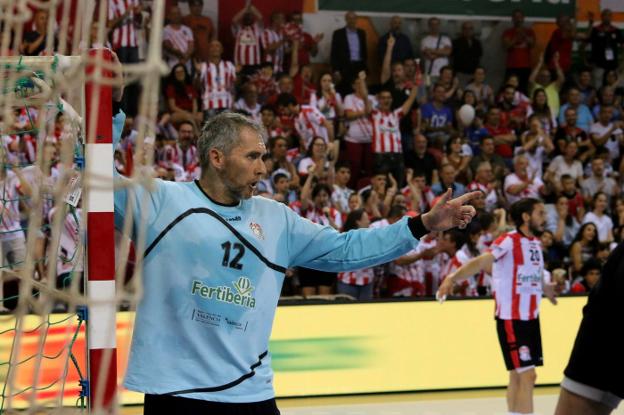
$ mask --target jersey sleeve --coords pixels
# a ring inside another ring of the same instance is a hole
[[[132,239],[136,236],[138,228],[143,226],[152,222],[159,210],[163,187],[161,180],[152,180],[153,189],[149,190],[142,185],[136,184],[131,184],[130,180],[119,174],[116,169],[113,161],[114,189],[114,215],[115,227],[119,230],[123,230],[125,221],[128,214],[132,215],[133,220]],[[121,110],[118,114],[113,117],[113,147],[115,148],[119,143],[126,116]]]
[[[502,235],[495,241],[492,244],[488,251],[493,255],[496,262],[502,258],[512,250],[513,246],[511,237],[506,235]]]
[[[299,216],[284,207],[286,212],[287,232],[286,241],[289,263],[289,267],[300,266],[328,272],[340,272],[365,268],[391,261],[403,255],[416,247],[418,242],[409,229],[406,218],[392,225],[377,229],[361,229],[340,233],[328,226],[321,226]]]

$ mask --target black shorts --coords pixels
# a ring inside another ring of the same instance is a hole
[[[497,329],[499,341],[507,370],[513,370],[533,366],[543,366],[543,361],[540,326],[539,319],[525,321],[521,320],[506,320],[496,319]]]
[[[624,243],[620,243],[612,253],[603,268],[600,280],[590,292],[587,303],[583,310],[583,317],[568,364],[564,372],[566,378],[602,391],[610,393],[624,400],[624,343],[620,338],[624,325]]]
[[[305,268],[297,268],[300,285],[302,287],[332,286],[334,286],[337,277],[337,273],[332,273],[326,272]]]
[[[199,414],[204,415],[279,415],[280,413],[274,399],[259,402],[247,403],[227,403],[206,401],[167,395],[154,395],[146,394],[144,401],[144,415],[195,415]]]

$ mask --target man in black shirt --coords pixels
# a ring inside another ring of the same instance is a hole
[[[378,52],[380,61],[383,61],[387,47],[387,41],[390,36],[394,37],[396,41],[392,51],[391,62],[405,61],[407,59],[413,59],[414,56],[411,42],[408,36],[401,32],[401,25],[402,21],[400,16],[393,16],[390,21],[390,30],[379,39],[378,46]]]
[[[624,44],[624,38],[621,31],[611,23],[612,13],[610,9],[604,9],[601,14],[601,24],[591,29],[590,41],[591,47],[591,61],[594,67],[594,82],[597,88],[602,85],[604,72],[611,69],[617,69],[619,60],[618,57],[619,48]]]
[[[406,154],[406,165],[414,171],[414,176],[423,175],[426,177],[426,181],[429,186],[434,182],[438,182],[438,164],[434,156],[427,151],[428,142],[426,137],[420,133],[415,135],[414,140],[414,151],[409,154],[409,158]]]
[[[464,87],[469,82],[480,62],[482,55],[482,46],[480,41],[474,34],[474,27],[473,23],[469,21],[465,21],[462,25],[461,35],[453,40],[452,53],[453,67],[462,87]]]

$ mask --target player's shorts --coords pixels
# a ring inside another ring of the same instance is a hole
[[[540,325],[539,319],[525,321],[521,320],[506,320],[496,319],[498,337],[506,367],[508,371],[534,366],[543,366],[543,361]]]
[[[306,268],[299,267],[297,270],[300,283],[302,287],[332,286],[336,283],[337,274],[335,273],[325,272]]]
[[[617,340],[621,327],[622,320],[611,316],[600,315],[587,307],[576,338],[568,364],[564,372],[565,376],[562,386],[571,392],[615,408],[620,400],[624,399],[624,375],[622,371],[624,367],[624,347],[621,340]]]
[[[164,414],[187,415],[239,415],[243,414],[250,415],[280,415],[274,398],[265,401],[248,403],[233,403],[213,402],[174,396],[164,395],[154,395],[146,394],[144,400],[144,415],[159,415]]]

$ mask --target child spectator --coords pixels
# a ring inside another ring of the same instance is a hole
[[[580,275],[572,284],[571,288],[571,292],[576,294],[583,293],[588,293],[599,281],[602,269],[600,262],[595,259],[591,259],[584,264],[581,270]]]

